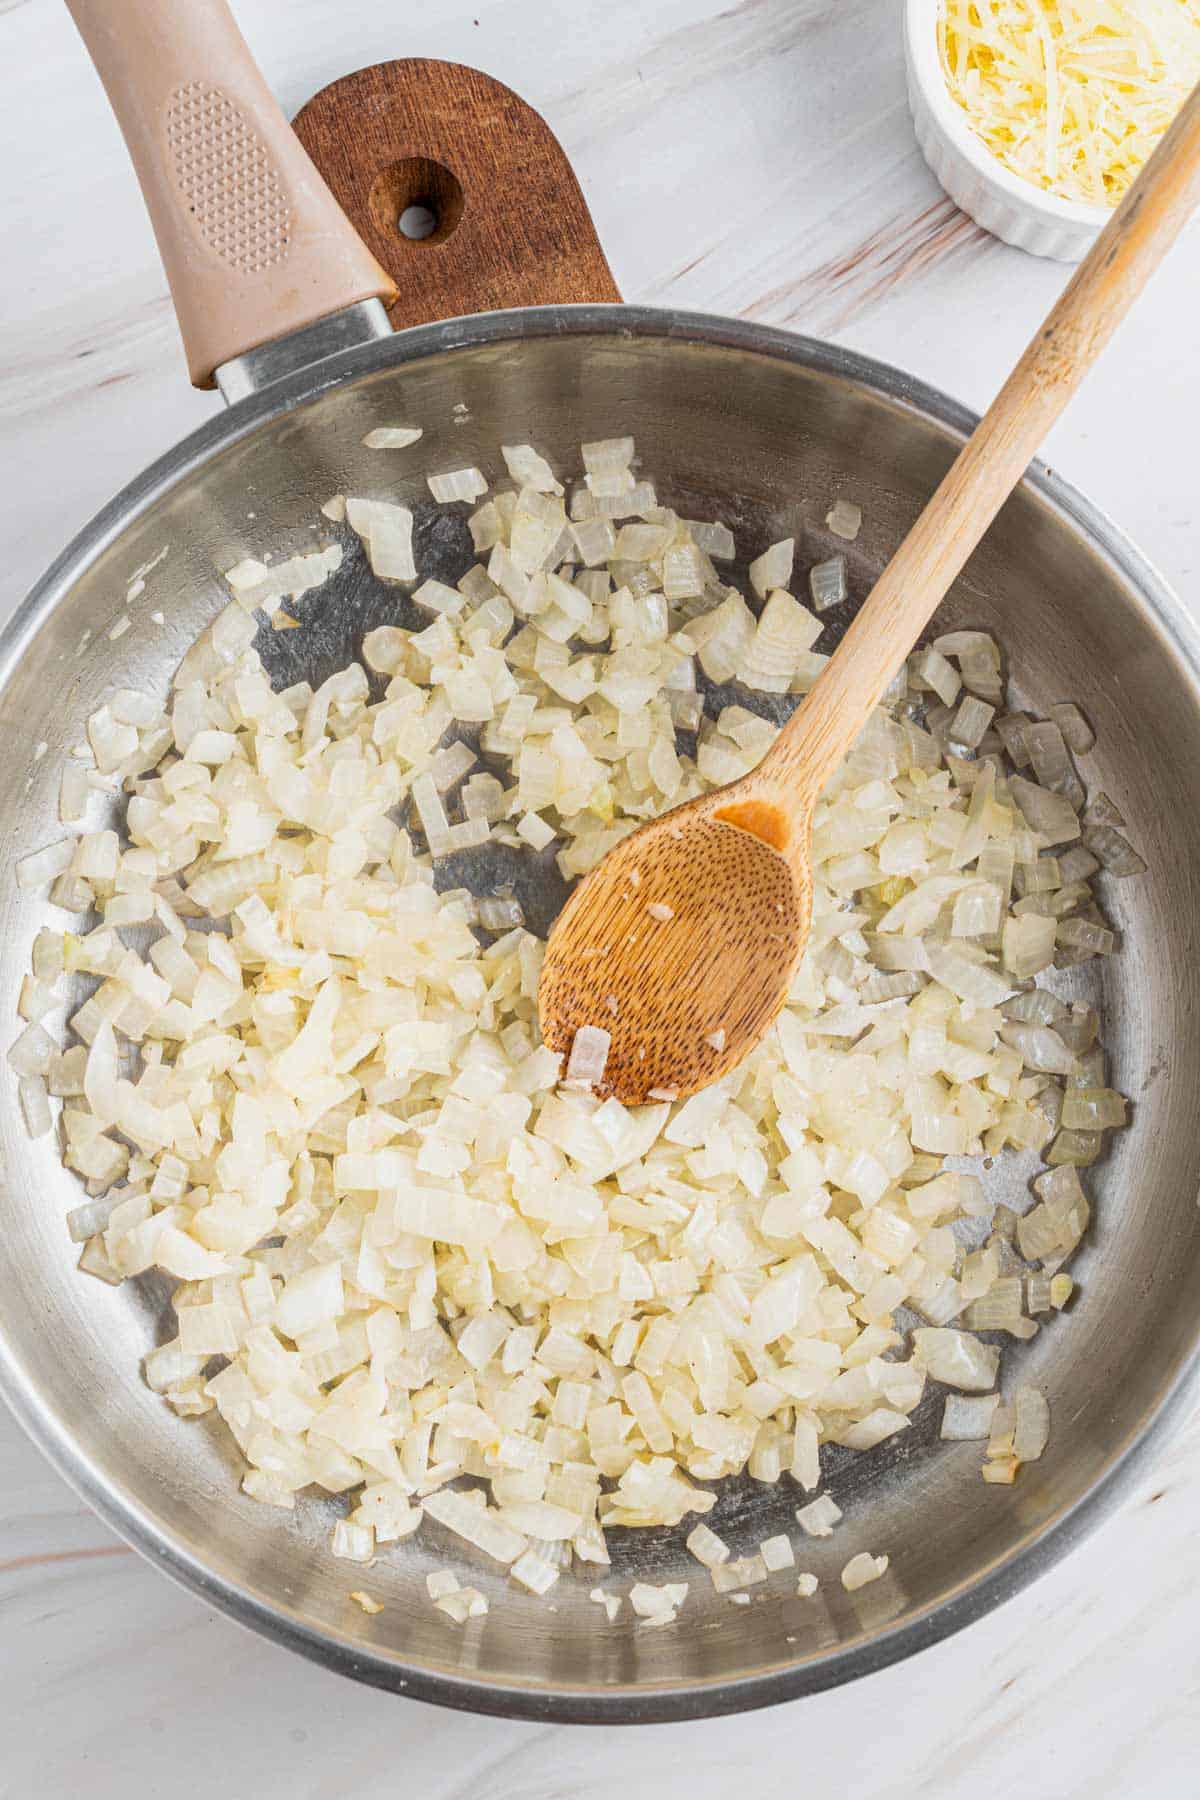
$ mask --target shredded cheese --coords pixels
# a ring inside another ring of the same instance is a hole
[[[1200,77],[1200,0],[943,0],[939,25],[940,54],[950,94],[963,108],[973,131],[1002,164],[1022,178],[1070,200],[1115,207]]]

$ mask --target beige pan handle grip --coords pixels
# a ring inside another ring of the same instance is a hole
[[[354,232],[286,121],[250,53],[224,0],[66,0],[118,118],[142,188],[170,286],[194,386],[212,387],[214,370],[229,360],[364,299],[394,300],[395,286]]]

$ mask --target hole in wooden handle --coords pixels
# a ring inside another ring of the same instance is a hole
[[[570,165],[545,121],[506,86],[473,69],[427,59],[412,59],[367,67],[326,87],[303,108],[295,122],[296,133],[377,261],[395,278],[399,292],[388,310],[397,329],[431,320],[520,306],[615,302],[621,299]],[[435,215],[435,229],[421,239],[399,229],[400,215],[415,205]]]
[[[399,233],[405,243],[424,248],[444,242],[457,228],[464,212],[464,193],[458,178],[442,163],[422,155],[400,158],[379,171],[371,186],[368,203],[372,223],[381,234]],[[408,230],[402,222],[407,214],[426,212],[432,217],[432,229],[420,230],[414,221]]]

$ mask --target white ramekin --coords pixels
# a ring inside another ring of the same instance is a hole
[[[955,203],[992,234],[1030,253],[1066,261],[1080,260],[1111,215],[1109,208],[1070,201],[1041,190],[1007,170],[971,131],[963,111],[948,93],[940,61],[937,28],[941,0],[905,0],[905,45],[909,99],[918,143],[930,168]]]

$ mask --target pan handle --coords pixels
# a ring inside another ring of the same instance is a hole
[[[388,312],[396,329],[470,313],[533,305],[618,302],[621,298],[573,170],[556,138],[540,115],[506,86],[472,68],[435,60],[406,58],[364,68],[323,88],[295,118],[295,131],[361,238],[397,284]],[[410,207],[423,209],[432,228],[425,237],[408,237],[398,222]]]
[[[114,108],[143,190],[170,286],[194,386],[212,387],[218,366],[364,301],[394,298],[394,284],[359,239],[288,125],[249,51],[224,0],[191,0],[163,5],[163,0],[66,0]]]

